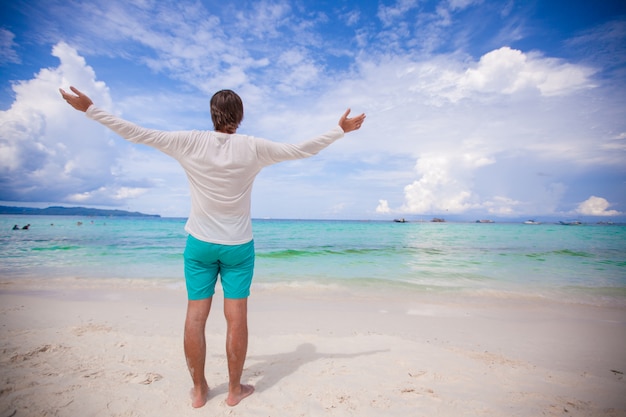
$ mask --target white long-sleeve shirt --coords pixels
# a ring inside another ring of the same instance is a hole
[[[175,131],[169,132],[143,128],[113,115],[92,105],[87,109],[86,116],[102,124],[129,141],[149,145],[175,158],[183,168],[189,181],[191,200],[191,211],[185,227],[186,231],[197,239],[217,244],[232,245],[247,243],[253,238],[251,219],[251,196],[254,179],[264,167],[283,161],[306,158],[316,154],[345,135],[340,125],[324,134],[298,144],[280,143],[241,134],[229,134],[212,131]]]

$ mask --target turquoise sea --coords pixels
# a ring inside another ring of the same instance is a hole
[[[512,294],[522,296],[563,298],[596,304],[626,304],[626,225],[595,225],[566,226],[555,224],[527,225],[520,223],[403,223],[372,221],[253,220],[257,257],[254,285],[325,285],[352,288],[395,288],[405,291],[495,295]],[[185,243],[184,219],[166,218],[122,218],[51,216],[4,216],[0,217],[0,276],[5,279],[42,278],[112,278],[156,280],[165,283],[182,283],[183,260],[182,255]],[[11,230],[14,224],[22,225],[31,224],[29,230]]]

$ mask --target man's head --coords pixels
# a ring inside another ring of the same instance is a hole
[[[210,101],[211,115],[215,130],[226,133],[235,133],[240,124],[243,119],[244,113],[243,104],[241,98],[234,92],[230,90],[221,90],[214,94]]]

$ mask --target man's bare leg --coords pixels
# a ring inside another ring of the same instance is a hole
[[[247,314],[247,298],[240,299],[224,299],[224,312],[227,323],[227,330],[226,347],[229,375],[229,392],[226,402],[229,406],[236,406],[240,401],[254,392],[254,387],[250,385],[241,385],[241,379],[247,351],[248,339]]]
[[[206,345],[205,332],[206,323],[211,307],[212,298],[198,300],[189,300],[188,305],[184,333],[184,348],[187,365],[191,375],[194,385],[191,391],[192,403],[192,407],[197,408],[201,407],[207,403],[209,392],[209,388],[205,376]]]

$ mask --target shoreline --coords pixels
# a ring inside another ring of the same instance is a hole
[[[333,279],[328,277],[282,280],[270,280],[255,276],[252,283],[251,292],[252,298],[256,293],[277,292],[301,292],[305,294],[325,294],[364,298],[381,297],[385,299],[406,298],[425,300],[454,300],[458,303],[473,302],[471,303],[526,302],[549,303],[560,305],[582,305],[594,307],[621,308],[626,309],[626,287],[544,286],[535,286],[510,283],[484,282],[479,285],[462,287],[454,286],[429,285],[400,281],[394,281],[379,279]],[[43,278],[30,275],[18,276],[0,277],[0,291],[6,288],[11,289],[24,288],[30,291],[36,288],[42,291],[56,292],[58,288],[88,290],[108,290],[118,288],[150,288],[167,290],[176,289],[184,293],[185,287],[184,278],[144,277],[115,277],[101,272],[88,277],[83,274],[70,276],[53,275]],[[221,296],[219,283],[216,288],[216,295]]]
[[[250,345],[242,382],[254,384],[257,392],[233,409],[225,405],[227,374],[223,347],[225,330],[221,295],[217,293],[207,327],[207,377],[212,389],[208,404],[199,410],[214,415],[242,415],[475,416],[626,416],[625,388],[626,307],[596,306],[533,298],[462,297],[457,294],[409,294],[398,291],[351,291],[347,288],[268,286],[254,289],[249,302]],[[182,329],[186,305],[184,286],[143,280],[66,279],[0,281],[2,364],[5,376],[0,389],[1,416],[48,414],[110,416],[198,415],[187,398],[191,383],[182,353]]]

